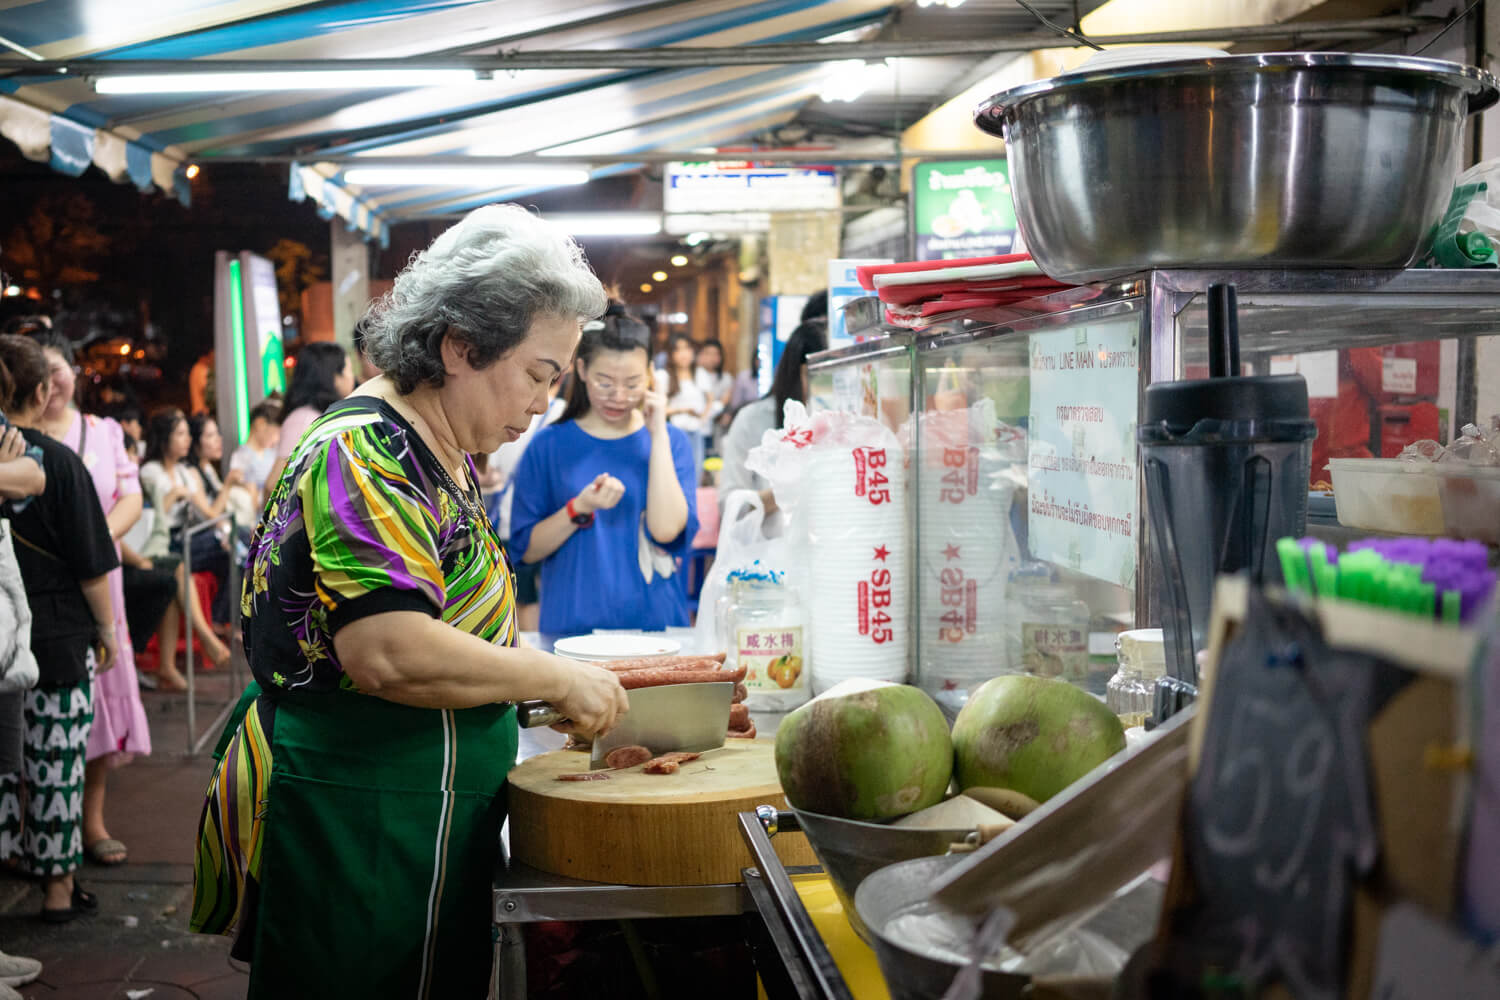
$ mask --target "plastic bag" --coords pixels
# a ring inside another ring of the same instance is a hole
[[[1476,425],[1471,423],[1463,426],[1460,437],[1451,444],[1437,461],[1441,464],[1456,464],[1460,463],[1483,466],[1500,466],[1500,451],[1489,441]]]
[[[747,466],[770,481],[779,506],[787,513],[789,525],[784,537],[793,553],[817,553],[804,568],[792,566],[807,604],[810,654],[808,668],[815,694],[853,678],[902,682],[906,679],[909,624],[907,595],[910,567],[908,538],[906,453],[895,433],[877,420],[833,410],[810,415],[801,403],[787,402],[783,429],[769,431],[748,457]]]
[[[918,426],[922,466],[914,484],[921,528],[919,538],[918,663],[919,683],[952,717],[964,705],[969,691],[996,675],[1018,668],[1008,662],[1006,648],[1007,578],[1019,563],[1023,547],[1015,528],[1016,517],[1024,518],[1024,502],[1017,511],[1014,498],[1026,487],[1026,431],[998,420],[993,399],[983,398],[972,405],[922,413]]]
[[[727,595],[727,578],[732,571],[748,569],[758,563],[763,568],[784,574],[793,582],[799,577],[790,554],[792,550],[785,535],[768,538],[763,529],[766,514],[759,494],[752,490],[735,490],[726,498],[714,560],[700,591],[697,620],[695,626],[695,648],[710,650],[724,649],[727,638],[719,633],[716,610],[720,599]]]

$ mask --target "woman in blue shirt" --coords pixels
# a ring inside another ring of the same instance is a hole
[[[598,628],[656,629],[691,624],[680,562],[697,530],[694,452],[686,434],[666,422],[666,398],[649,370],[649,329],[613,302],[603,319],[584,325],[565,411],[557,423],[538,432],[516,471],[510,539],[526,563],[541,563],[541,632],[558,636],[586,633]]]

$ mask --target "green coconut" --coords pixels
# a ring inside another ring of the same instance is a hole
[[[949,787],[954,760],[946,718],[935,702],[918,688],[881,682],[855,680],[841,683],[787,715],[777,731],[775,756],[780,782],[790,804],[799,809],[846,819],[883,820],[908,814],[940,802]]]
[[[1027,675],[1006,675],[991,679],[973,693],[958,715],[952,731],[956,777],[960,788],[983,787],[1011,789],[1043,803],[1126,746],[1123,728],[1117,716],[1095,697],[1065,681]]]

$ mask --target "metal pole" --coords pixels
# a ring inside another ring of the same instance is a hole
[[[690,68],[744,65],[803,64],[834,61],[971,55],[990,56],[1000,52],[1020,52],[1069,46],[1070,40],[1046,31],[1006,37],[935,40],[903,40],[836,43],[781,43],[727,47],[665,47],[624,49],[520,50],[482,55],[351,59],[211,60],[156,59],[0,61],[0,71],[30,75],[61,74],[89,76],[172,73],[209,73],[279,71],[466,69],[492,74],[524,70],[577,69]],[[1196,42],[1247,42],[1271,40],[1339,40],[1421,32],[1446,23],[1444,18],[1392,16],[1372,18],[1092,36],[1090,40],[1099,45],[1132,45]]]
[[[191,757],[200,751],[197,735],[195,675],[193,645],[193,628],[191,606],[197,599],[196,589],[193,583],[191,553],[193,538],[204,531],[214,529],[221,523],[226,522],[233,526],[232,514],[224,513],[212,519],[188,526],[183,533],[183,557],[184,579],[189,605],[184,616],[186,696],[187,703],[188,753]]]

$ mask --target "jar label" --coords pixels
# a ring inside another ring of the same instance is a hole
[[[1077,624],[1062,624],[1023,622],[1022,627],[1022,658],[1024,671],[1035,675],[1073,680],[1085,679],[1088,673],[1088,638],[1086,630]]]
[[[805,690],[807,682],[803,652],[803,628],[799,625],[782,627],[741,628],[736,630],[737,664],[746,668],[745,685],[748,692],[776,692]]]

